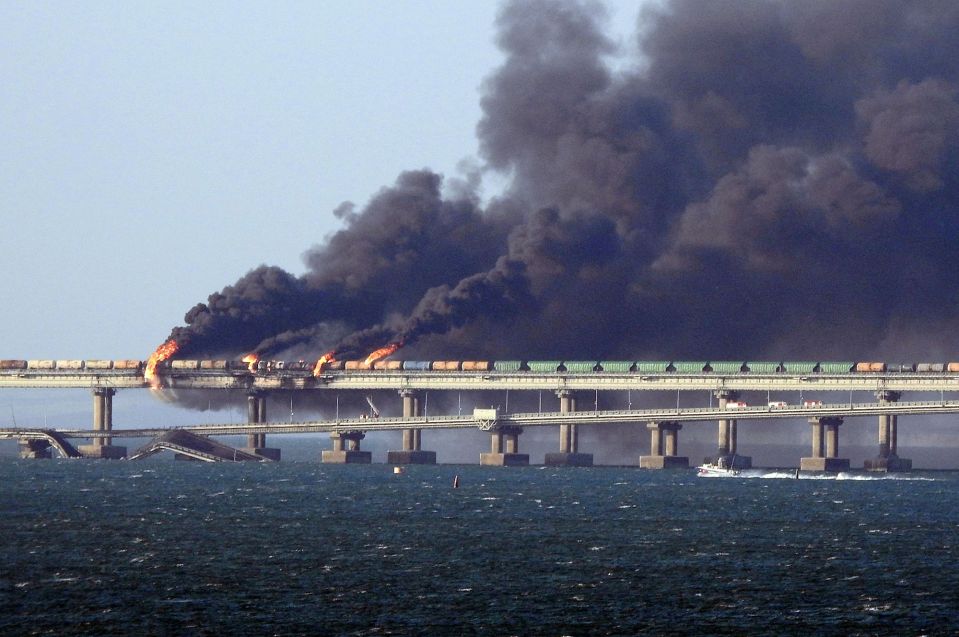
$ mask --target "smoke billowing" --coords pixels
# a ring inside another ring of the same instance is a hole
[[[510,175],[508,188],[484,206],[467,181],[450,188],[429,169],[405,172],[361,208],[343,204],[336,212],[343,228],[306,253],[307,274],[300,277],[263,265],[192,309],[174,333],[184,356],[236,356],[254,349],[266,356],[313,359],[334,348],[344,357],[361,357],[390,341],[405,342],[404,358],[731,359],[944,359],[959,356],[959,267],[959,62],[959,6],[954,2],[885,0],[712,2],[680,0],[638,12],[638,58],[624,62],[604,30],[605,12],[598,3],[540,0],[507,3],[497,21],[497,41],[506,58],[483,84],[483,116],[477,127],[481,169]]]

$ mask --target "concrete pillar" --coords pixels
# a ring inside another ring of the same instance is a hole
[[[738,454],[738,422],[732,418],[721,418],[718,423],[718,436],[717,453],[715,457],[708,459],[718,464],[722,460],[723,465],[740,469],[748,469],[752,467],[751,457]],[[735,401],[739,399],[739,392],[722,388],[714,392],[714,396],[718,399],[719,410],[725,410],[729,401]]]
[[[322,463],[332,464],[370,464],[372,459],[371,452],[360,450],[360,441],[365,437],[365,433],[361,431],[348,431],[346,432],[331,432],[332,450],[323,450],[321,456]]]
[[[559,452],[548,452],[545,457],[545,465],[550,466],[593,466],[593,454],[578,452],[578,425],[572,424],[563,424],[559,426]],[[573,413],[577,411],[577,397],[574,391],[563,389],[555,392],[560,402],[560,413]]]
[[[247,397],[247,423],[252,424],[268,423],[267,406],[267,395],[262,392],[250,392]],[[247,446],[243,449],[245,452],[279,461],[281,457],[281,450],[277,448],[266,448],[266,433],[250,433],[247,437]]]
[[[501,426],[492,432],[490,453],[480,453],[480,464],[488,466],[528,466],[530,455],[519,453],[518,437],[523,431],[521,427],[515,426]]]
[[[812,453],[811,457],[816,458],[824,458],[824,447],[823,424],[820,418],[810,418],[809,421],[812,427]]]
[[[827,419],[825,424],[826,432],[826,443],[825,456],[830,459],[834,458],[838,458],[839,445],[838,436],[838,428],[842,421],[841,419]]]
[[[387,464],[436,464],[436,452],[422,450],[422,430],[417,428],[402,429],[402,450],[391,450],[387,452]],[[411,390],[399,390],[401,396],[403,417],[410,418],[423,416],[422,393]]]
[[[99,432],[112,431],[112,400],[117,391],[112,388],[95,388],[93,392],[93,430]],[[113,446],[111,437],[94,437],[90,445],[78,445],[78,450],[83,457],[117,459],[126,457],[126,446]]]
[[[676,422],[672,422],[668,423],[663,423],[663,428],[665,435],[665,456],[672,457],[676,457],[678,453],[678,430],[682,428],[682,425]]]
[[[849,469],[849,460],[838,456],[839,447],[838,438],[838,429],[844,420],[840,417],[811,417],[808,421],[812,427],[812,456],[801,458],[800,469],[806,471],[844,471]]]
[[[663,422],[651,422],[647,424],[647,428],[650,432],[651,443],[649,456],[640,456],[640,467],[650,469],[689,468],[688,457],[678,457],[678,432],[682,427],[681,423],[670,421]]]
[[[898,417],[893,414],[886,413],[879,416],[879,429],[878,433],[879,443],[878,454],[876,458],[864,460],[864,468],[869,471],[886,472],[894,472],[909,471],[913,468],[911,459],[898,457]],[[881,405],[897,402],[901,396],[900,392],[881,390],[875,394]]]

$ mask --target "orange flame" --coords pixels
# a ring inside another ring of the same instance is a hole
[[[377,361],[389,356],[402,347],[402,342],[395,342],[376,350],[369,354],[364,362],[364,366],[369,367]]]
[[[313,376],[317,376],[321,375],[324,366],[329,363],[335,362],[336,351],[331,351],[322,355],[318,360],[313,370]]]
[[[159,380],[156,374],[156,368],[159,363],[168,359],[178,350],[179,345],[175,340],[170,339],[158,347],[155,351],[148,359],[145,367],[144,376],[145,380],[151,384],[154,389],[159,388]]]
[[[243,357],[241,361],[248,364],[249,372],[255,372],[257,364],[260,358],[258,354],[254,353],[250,353]]]

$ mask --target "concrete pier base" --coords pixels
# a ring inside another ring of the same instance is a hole
[[[805,457],[800,459],[800,470],[805,471],[836,472],[850,470],[850,463],[849,459],[843,458]]]
[[[107,445],[99,445],[93,444],[91,445],[79,445],[77,448],[83,458],[98,459],[124,459],[127,455],[127,447],[123,446]]]
[[[569,466],[586,467],[593,466],[593,454],[573,452],[550,452],[545,454],[545,465],[550,466]]]
[[[518,453],[496,453],[491,452],[480,454],[480,465],[485,466],[529,466],[529,455]]]
[[[323,450],[321,456],[321,461],[326,464],[371,464],[372,458],[372,453],[368,451],[350,450]]]
[[[436,452],[423,450],[389,450],[387,453],[387,464],[420,464],[425,465],[432,464],[436,464]]]
[[[912,470],[912,460],[892,455],[864,460],[864,470],[874,472],[908,472]]]
[[[658,470],[665,469],[684,469],[689,467],[689,457],[655,455],[650,456],[640,456],[640,467],[646,469],[654,469]]]
[[[274,461],[280,461],[281,457],[281,449],[277,448],[257,447],[245,447],[241,450],[247,453],[267,458]]]

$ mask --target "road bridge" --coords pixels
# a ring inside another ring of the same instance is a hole
[[[505,462],[518,453],[518,433],[524,426],[560,426],[560,452],[547,454],[548,464],[592,464],[592,455],[579,452],[577,426],[627,422],[676,423],[651,428],[651,456],[670,457],[675,454],[677,435],[683,421],[717,420],[719,424],[717,456],[737,456],[746,464],[749,458],[737,453],[737,421],[755,418],[823,418],[873,415],[879,417],[879,454],[867,468],[881,470],[904,465],[897,460],[897,416],[954,412],[948,399],[959,393],[959,374],[946,372],[816,373],[800,375],[781,372],[683,373],[594,372],[590,373],[517,371],[507,372],[380,370],[331,371],[315,376],[304,370],[275,370],[251,372],[247,370],[171,369],[163,371],[158,381],[161,388],[243,392],[249,398],[249,422],[240,426],[213,425],[204,435],[248,434],[247,453],[279,459],[279,449],[266,448],[266,434],[326,431],[335,434],[334,450],[359,452],[360,437],[343,438],[342,433],[394,428],[403,430],[403,449],[388,453],[390,463],[435,463],[435,452],[422,450],[422,429],[474,427],[469,417],[425,418],[423,395],[429,391],[548,391],[560,399],[560,412],[501,416],[492,445],[491,462]],[[112,436],[135,436],[135,430],[114,430],[112,424],[112,400],[117,390],[150,388],[140,369],[0,369],[0,388],[86,388],[94,392],[94,430],[77,431],[77,436],[92,439],[93,445],[79,447],[86,457],[123,457],[126,449],[112,446]],[[275,391],[397,391],[402,398],[404,418],[392,421],[384,419],[362,423],[270,423],[266,414],[266,396]],[[719,400],[716,408],[615,412],[591,412],[578,409],[577,396],[585,392],[680,392],[708,391]],[[849,403],[818,406],[745,407],[737,399],[742,392],[794,392],[803,395],[839,392],[849,393]],[[932,394],[935,399],[920,403],[898,401],[903,392]],[[872,392],[879,402],[852,404],[855,392]]]
[[[206,436],[326,433],[347,438],[358,433],[415,429],[447,429],[476,428],[491,432],[494,437],[505,431],[515,435],[527,427],[550,426],[592,426],[634,424],[645,424],[653,430],[654,447],[658,427],[664,423],[714,421],[735,416],[736,420],[781,420],[807,418],[814,427],[837,427],[845,419],[852,417],[954,414],[959,412],[959,400],[844,403],[815,405],[743,407],[732,410],[719,407],[541,412],[527,413],[500,413],[496,410],[479,409],[468,415],[442,416],[414,416],[320,420],[296,422],[259,422],[197,425],[171,428],[134,428],[94,431],[83,429],[58,429],[0,428],[0,438],[28,440],[41,439],[62,441],[69,438],[130,438],[149,437],[157,439],[149,453],[162,449],[168,449],[203,459],[204,449],[197,448],[190,452],[189,441],[178,440],[180,446],[173,446],[172,432],[181,432],[196,436]],[[818,442],[814,433],[814,453],[810,458],[835,458],[838,450],[838,438],[834,444],[833,456],[817,455],[815,446],[822,446],[822,432]],[[677,454],[651,453],[651,457],[673,457]],[[242,452],[242,459],[261,459],[252,454]],[[229,459],[229,454],[219,449],[219,459]],[[667,425],[667,433],[674,429]]]

